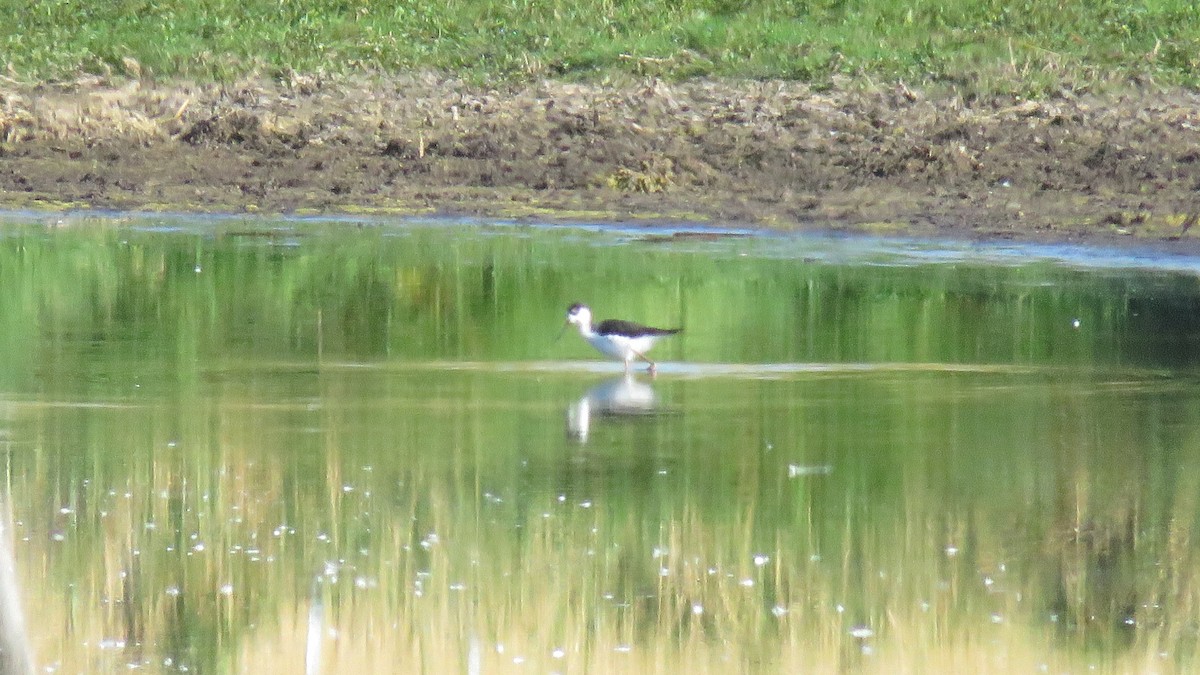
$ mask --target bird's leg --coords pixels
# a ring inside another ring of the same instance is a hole
[[[648,363],[648,373],[652,376],[656,375],[656,366],[655,362],[650,359],[644,354],[634,351],[633,350],[633,354],[637,357]]]

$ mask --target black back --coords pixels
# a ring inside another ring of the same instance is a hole
[[[680,328],[670,329],[656,328],[629,321],[613,319],[608,319],[599,323],[596,327],[596,332],[601,335],[622,335],[630,337],[640,337],[649,335],[656,336],[672,335],[681,332]]]

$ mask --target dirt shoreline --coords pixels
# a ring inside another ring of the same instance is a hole
[[[998,97],[987,100],[928,95],[901,85],[870,88],[849,84],[820,92],[798,83],[713,81],[672,83],[651,80],[602,85],[550,82],[490,89],[428,74],[329,80],[306,76],[219,86],[94,79],[53,86],[0,83],[0,208],[81,208],[224,212],[462,214],[523,218],[705,223],[778,229],[810,229],[981,238],[1147,244],[1200,253],[1200,140],[1200,93],[1133,91],[1029,101]]]

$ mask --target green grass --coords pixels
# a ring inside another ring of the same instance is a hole
[[[989,89],[1079,87],[1112,80],[1152,80],[1164,85],[1200,85],[1200,16],[1191,0],[857,0],[648,0],[640,3],[617,0],[497,0],[373,3],[362,0],[116,0],[112,2],[52,0],[1,0],[0,64],[22,79],[67,79],[82,73],[110,73],[225,81],[252,74],[282,75],[291,72],[344,72],[416,69],[452,72],[474,79],[585,78],[621,73],[675,78],[697,76],[797,79],[822,84],[839,75]]]

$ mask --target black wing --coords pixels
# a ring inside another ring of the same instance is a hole
[[[612,319],[608,319],[599,323],[596,328],[596,332],[601,335],[612,335],[617,334],[632,337],[638,337],[650,335],[662,336],[675,334],[681,332],[680,328],[670,329],[656,328],[629,321]]]

